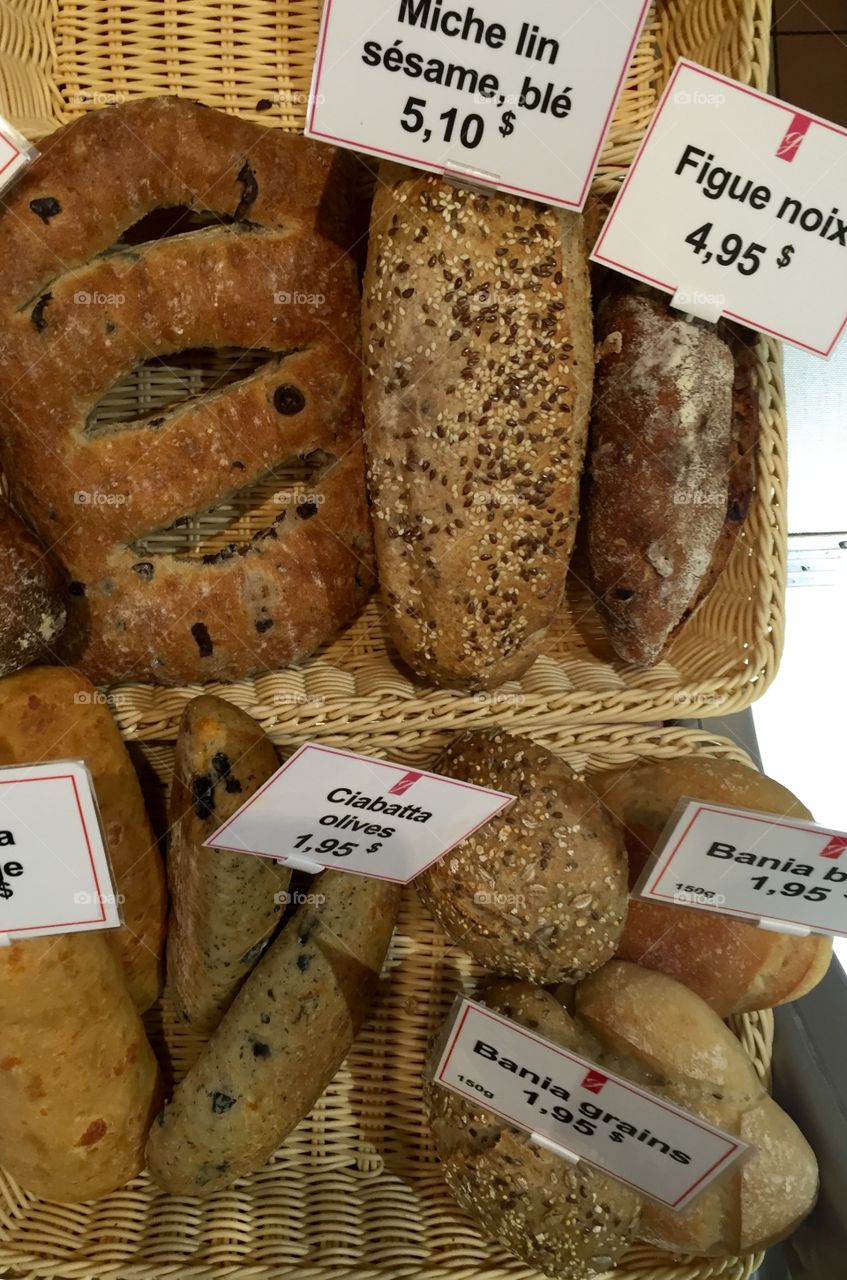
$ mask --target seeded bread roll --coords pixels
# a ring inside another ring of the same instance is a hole
[[[467,733],[455,741],[438,760],[436,770],[446,776],[516,794],[516,801],[421,875],[416,882],[421,898],[450,938],[488,969],[539,983],[577,982],[611,958],[620,939],[627,907],[627,865],[622,833],[568,766],[544,748],[499,730]]]
[[[674,1212],[656,1202],[644,1201],[638,1237],[660,1248],[689,1255],[731,1257],[764,1249],[790,1235],[813,1208],[819,1187],[815,1155],[792,1120],[771,1099],[741,1045],[721,1019],[697,995],[665,975],[616,960],[588,978],[577,991],[576,1019],[599,1039],[610,1061],[617,1055],[621,1073],[636,1079],[639,1071],[653,1077],[650,1087],[663,1097],[752,1145],[746,1160],[710,1186],[682,1212]]]
[[[374,203],[364,295],[365,405],[369,474],[378,564],[391,635],[400,655],[419,677],[442,686],[486,688],[520,676],[536,658],[561,601],[574,538],[593,375],[590,296],[581,218],[509,196],[459,189],[433,176],[386,164]]]
[[[48,654],[64,627],[66,615],[63,600],[63,585],[58,571],[49,555],[0,496],[0,677],[8,675]]]
[[[726,524],[732,454],[734,361],[727,345],[712,331],[672,313],[666,302],[640,293],[612,294],[601,306],[598,317],[597,379],[591,429],[587,521],[590,573],[601,616],[614,649],[624,662],[650,667],[658,661],[675,631],[701,601]]]
[[[746,921],[684,907],[632,899],[617,953],[620,958],[666,973],[698,993],[721,1016],[770,1007],[797,999],[814,988],[828,970],[832,952],[832,939],[816,936],[804,938],[762,930]],[[637,880],[677,803],[684,797],[810,821],[812,814],[788,789],[741,763],[699,756],[690,756],[645,764],[592,778],[592,785],[608,809],[623,824],[633,885]]]
[[[425,1103],[445,1178],[459,1205],[502,1245],[527,1265],[558,1280],[584,1280],[615,1267],[638,1228],[643,1200],[624,1185],[584,1165],[575,1166],[531,1143],[529,1135],[508,1125],[497,1116],[430,1082],[425,1087]],[[542,1036],[597,1062],[601,1049],[589,1031],[575,1022],[552,995],[523,983],[502,982],[487,986],[481,997],[485,1004]]]
[[[167,971],[176,1010],[195,1030],[207,1033],[215,1029],[242,982],[264,951],[283,912],[291,871],[268,859],[204,847],[204,842],[276,772],[279,764],[274,746],[253,718],[239,708],[214,696],[203,695],[190,702],[183,713],[178,736],[170,812],[171,838],[168,859],[171,906],[167,950]]]

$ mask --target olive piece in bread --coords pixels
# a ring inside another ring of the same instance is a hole
[[[516,801],[421,875],[416,883],[421,898],[450,939],[490,970],[542,984],[579,981],[613,956],[623,929],[627,906],[627,862],[621,830],[567,764],[538,744],[500,731],[469,732],[453,742],[439,759],[436,771],[450,777],[516,794]]]

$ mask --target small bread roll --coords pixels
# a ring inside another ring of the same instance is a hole
[[[425,1103],[445,1178],[458,1203],[493,1237],[528,1266],[558,1280],[584,1280],[614,1268],[638,1228],[643,1200],[623,1184],[584,1165],[575,1166],[531,1143],[530,1135],[513,1128],[496,1116],[431,1082],[425,1086]],[[487,1006],[578,1054],[597,1060],[599,1046],[590,1033],[579,1027],[552,995],[523,983],[503,982],[489,985],[481,996]]]
[[[623,928],[627,904],[627,867],[622,835],[591,792],[562,761],[541,746],[498,730],[466,733],[447,748],[435,767],[443,775],[517,795],[514,803],[426,871],[416,880],[420,896],[449,938],[487,969],[542,984],[576,983],[613,956]]]
[[[670,975],[698,993],[721,1016],[783,1004],[807,993],[824,977],[832,957],[832,939],[816,936],[804,938],[762,930],[746,921],[686,907],[635,899],[630,902],[625,928],[617,950],[618,957]],[[812,819],[808,810],[788,789],[743,764],[700,755],[645,764],[592,779],[592,785],[612,814],[623,824],[633,885],[637,880],[677,803],[685,797],[799,819]]]

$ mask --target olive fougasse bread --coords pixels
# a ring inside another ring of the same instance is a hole
[[[130,678],[168,684],[240,677],[285,665],[310,653],[352,617],[372,587],[372,555],[361,442],[360,309],[357,269],[346,249],[353,235],[342,158],[332,149],[176,98],[156,98],[91,112],[46,139],[42,155],[9,193],[0,215],[0,297],[3,307],[0,349],[0,450],[16,507],[64,563],[70,580],[62,655],[98,683]],[[213,347],[268,353],[258,371],[221,390],[172,404],[131,422],[92,422],[91,413],[108,391],[146,359]],[[292,459],[306,459],[318,469],[314,500],[279,509],[267,526],[203,557],[155,549],[155,537],[245,494]],[[183,208],[215,220],[212,226],[141,243],[127,243],[124,233],[161,208]]]

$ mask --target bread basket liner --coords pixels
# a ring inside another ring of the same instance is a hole
[[[614,659],[578,565],[569,577],[567,596],[541,657],[523,679],[485,696],[433,690],[416,683],[391,655],[379,599],[374,599],[356,621],[312,658],[289,670],[210,689],[239,704],[268,729],[284,722],[299,742],[325,730],[366,736],[374,725],[410,743],[421,728],[492,724],[552,729],[563,722],[642,721],[738,711],[762,694],[776,674],[783,643],[786,566],[786,430],[779,344],[751,334],[762,417],[757,489],[746,530],[713,595],[654,670],[642,673]],[[0,7],[0,111],[35,140],[82,113],[139,95],[178,93],[266,124],[299,130],[304,120],[321,5],[318,0],[240,0],[240,4],[153,0],[2,0]],[[767,86],[771,0],[656,0],[641,37],[599,166],[592,194],[602,200],[616,193],[676,59],[683,54],[760,89]],[[126,734],[150,741],[170,736],[192,691],[130,684],[115,689],[113,708]],[[201,387],[217,362],[212,358],[187,370],[142,372],[108,395],[102,409],[130,417]],[[211,532],[194,517],[178,545],[208,551],[265,526],[274,485],[242,497]]]
[[[15,1275],[73,1280],[196,1280],[208,1276],[248,1280],[290,1276],[298,1280],[538,1280],[537,1276],[480,1235],[471,1221],[457,1208],[443,1180],[422,1109],[421,1084],[429,1042],[447,1014],[457,990],[471,992],[483,971],[447,940],[409,888],[387,962],[376,1007],[344,1065],[311,1114],[289,1138],[266,1169],[205,1201],[169,1197],[152,1186],[146,1175],[94,1205],[64,1206],[42,1202],[21,1191],[9,1176],[0,1173],[0,1267],[13,1268]],[[567,732],[533,732],[529,735],[586,775],[638,762],[698,753],[750,763],[734,743],[687,730],[582,726]],[[639,1244],[630,1249],[613,1280],[747,1280],[761,1260],[756,1256],[727,1260],[679,1259]],[[202,1042],[173,1016],[167,996],[148,1018],[151,1038],[179,1075],[190,1065]],[[433,726],[407,751],[392,733],[375,734],[358,744],[372,754],[419,766],[432,761],[453,733]],[[151,813],[162,813],[173,760],[172,742],[136,747]],[[773,1015],[767,1011],[739,1016],[731,1023],[762,1078],[767,1079],[772,1051]],[[348,743],[343,732],[320,737],[328,746]],[[291,739],[280,729],[273,738],[287,747]]]

